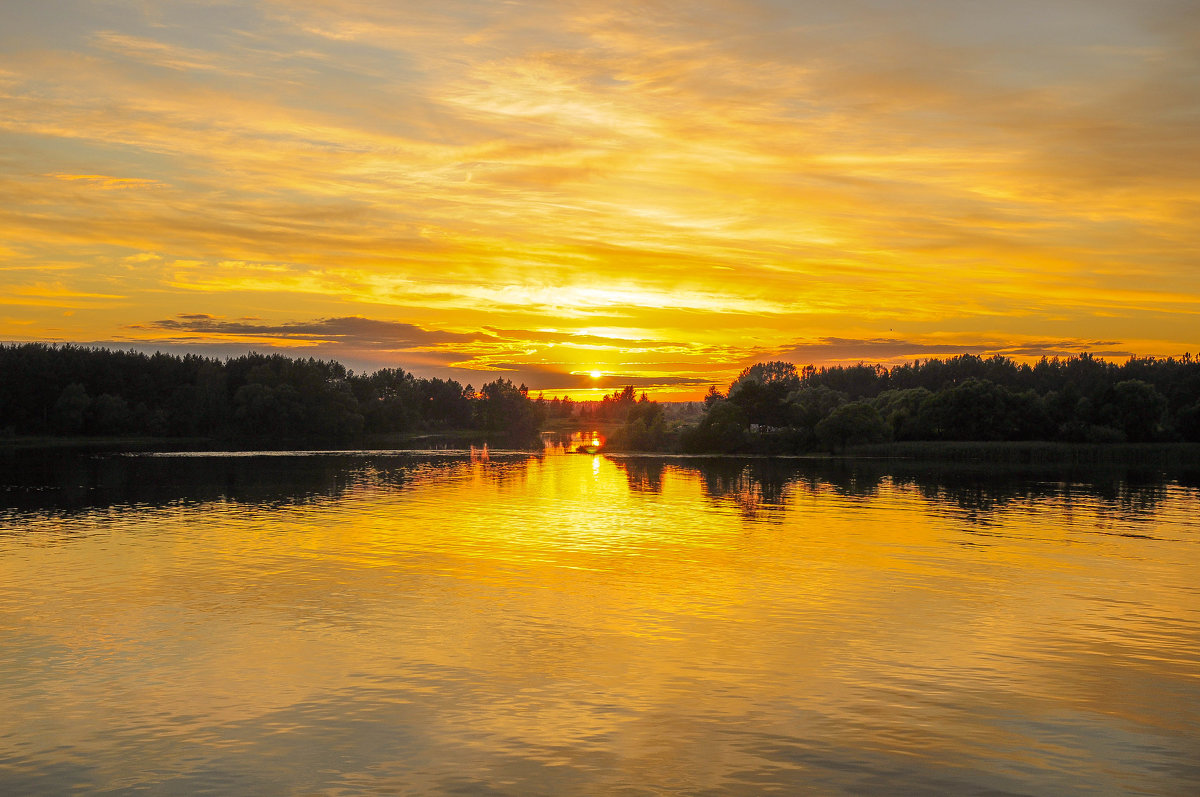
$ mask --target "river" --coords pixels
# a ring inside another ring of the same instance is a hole
[[[543,455],[474,452],[134,455],[10,454],[3,461],[0,495],[0,794],[901,794],[1200,794],[1200,487],[1193,476],[1127,469],[1090,475],[951,469],[933,473],[873,463]]]

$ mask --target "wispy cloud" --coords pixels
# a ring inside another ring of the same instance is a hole
[[[117,177],[106,175],[82,174],[67,174],[57,173],[46,176],[59,180],[107,190],[141,189],[161,187],[165,184],[155,180],[127,177]]]
[[[327,318],[313,321],[272,324],[255,319],[228,320],[201,313],[191,313],[145,325],[130,325],[130,329],[160,330],[177,333],[191,333],[209,338],[222,337],[268,339],[318,343],[337,343],[350,346],[376,348],[393,351],[415,349],[443,344],[475,342],[484,338],[480,335],[427,330],[412,324],[376,320],[360,317]]]
[[[186,47],[176,46],[157,40],[110,31],[100,31],[93,35],[92,42],[96,47],[114,54],[155,66],[184,72],[225,71],[234,76],[244,76],[246,72],[239,70],[222,70],[218,63],[230,57]]]
[[[809,341],[802,341],[778,352],[778,358],[801,364],[841,364],[863,362],[874,364],[893,364],[907,361],[950,357],[962,354],[974,354],[982,356],[1001,355],[1023,360],[1044,357],[1071,357],[1088,351],[1094,355],[1115,358],[1128,357],[1136,353],[1122,347],[1122,341],[1106,340],[1057,340],[954,342],[914,341],[889,338],[854,339],[827,337]]]

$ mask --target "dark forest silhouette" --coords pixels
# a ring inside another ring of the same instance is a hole
[[[1068,358],[1045,358],[1031,366],[1000,356],[987,358],[971,355],[919,361],[890,368],[868,365],[799,368],[788,362],[759,363],[744,370],[724,392],[710,387],[700,423],[672,431],[658,426],[653,408],[639,408],[609,447],[628,450],[676,449],[688,453],[794,453],[845,450],[846,446],[897,441],[1050,441],[1078,443],[1200,442],[1200,362],[1187,355],[1180,358],[1132,358],[1120,365],[1085,354]]]
[[[533,445],[544,419],[546,403],[529,399],[527,388],[502,378],[483,385],[478,391],[453,380],[417,377],[397,367],[357,375],[337,362],[252,353],[223,361],[194,355],[147,354],[67,345],[0,345],[0,432],[6,435],[203,437],[221,440],[256,442],[317,441],[335,443],[359,440],[365,435],[395,435],[431,432],[473,430],[512,445]]]
[[[1132,358],[1119,365],[1087,354],[1023,364],[1001,356],[932,359],[891,367],[864,365],[800,368],[785,362],[760,363],[747,368],[724,391],[712,386],[702,405],[663,405],[628,387],[594,402],[531,398],[526,387],[501,378],[476,388],[450,380],[417,377],[397,367],[357,375],[337,362],[253,353],[223,361],[195,355],[148,354],[67,345],[0,345],[0,434],[11,436],[99,436],[130,435],[282,443],[297,441],[349,442],[371,437],[470,430],[514,445],[532,445],[547,419],[619,425],[606,442],[609,450],[678,451],[693,453],[798,453],[874,443],[920,441],[1051,441],[1075,443],[1200,442],[1200,362],[1192,358]]]

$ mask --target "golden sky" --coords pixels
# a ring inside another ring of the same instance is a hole
[[[663,398],[697,396],[754,361],[887,362],[960,353],[1174,355],[1200,348],[1200,9],[1195,0],[957,0],[560,2],[319,0],[156,2],[145,0],[11,0],[0,5],[0,341],[65,341],[224,355],[269,350],[338,359],[361,371],[391,365],[478,385],[501,374],[551,394],[636,384]]]

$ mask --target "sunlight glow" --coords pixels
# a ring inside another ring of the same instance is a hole
[[[559,396],[598,388],[587,381],[619,372],[657,396],[694,399],[755,361],[893,363],[966,352],[1016,357],[1174,355],[1195,350],[1194,316],[1200,301],[1200,228],[1193,224],[1200,142],[1187,126],[1196,108],[1188,11],[1131,4],[1084,4],[1057,12],[1034,40],[1012,4],[985,4],[977,14],[945,19],[914,0],[895,0],[869,16],[808,3],[701,3],[695,14],[645,16],[639,5],[457,3],[416,15],[402,4],[278,3],[213,7],[214,24],[240,33],[226,40],[197,29],[181,5],[79,2],[78,25],[55,25],[53,5],[0,5],[0,26],[12,40],[0,55],[0,151],[10,153],[0,217],[0,340],[78,342],[214,354],[295,348],[363,370],[401,365],[418,373],[479,384],[481,370]]]

